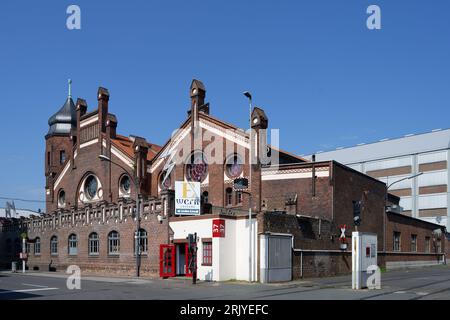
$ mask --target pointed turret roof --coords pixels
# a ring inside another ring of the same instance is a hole
[[[59,111],[49,118],[48,122],[49,126],[49,130],[46,136],[53,135],[70,135],[71,129],[75,128],[77,124],[76,113],[76,108],[74,103],[72,99],[71,90],[71,84],[72,82],[69,78],[68,82],[69,86],[69,91],[68,96],[64,104]]]
[[[66,135],[70,134],[71,129],[76,127],[76,110],[75,105],[71,97],[68,97],[66,101],[59,111],[49,118],[48,123],[50,127],[47,135],[62,135],[60,134]]]

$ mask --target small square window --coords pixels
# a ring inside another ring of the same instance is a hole
[[[202,245],[203,249],[202,253],[203,253],[202,261],[202,265],[205,266],[212,266],[212,242],[203,242]]]

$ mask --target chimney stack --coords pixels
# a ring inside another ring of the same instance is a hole
[[[76,129],[77,145],[77,149],[78,149],[80,144],[82,143],[80,133],[80,126],[81,118],[86,114],[87,110],[88,107],[86,102],[84,99],[78,98],[76,102],[77,122],[76,121],[77,126]]]
[[[116,119],[116,116],[112,114],[109,114],[107,118],[106,127],[107,139],[116,139],[117,117]]]
[[[99,125],[100,135],[101,137],[101,133],[105,133],[106,131],[106,125],[108,113],[108,111],[109,91],[105,88],[101,87],[99,87],[97,96],[98,102],[98,109]]]
[[[145,139],[140,137],[135,137],[133,145],[133,148],[135,156],[135,178],[138,178],[139,184],[139,188],[147,185],[147,163],[148,145]],[[143,190],[140,190],[141,195]]]

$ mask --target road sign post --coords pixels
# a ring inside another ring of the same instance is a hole
[[[26,265],[25,259],[26,255],[26,237],[22,237],[22,253],[21,257],[22,261],[22,273],[25,273]]]

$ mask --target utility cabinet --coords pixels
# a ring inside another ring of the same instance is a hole
[[[372,274],[378,269],[377,258],[377,234],[361,232],[352,232],[352,289],[361,289],[368,288],[367,281]]]

